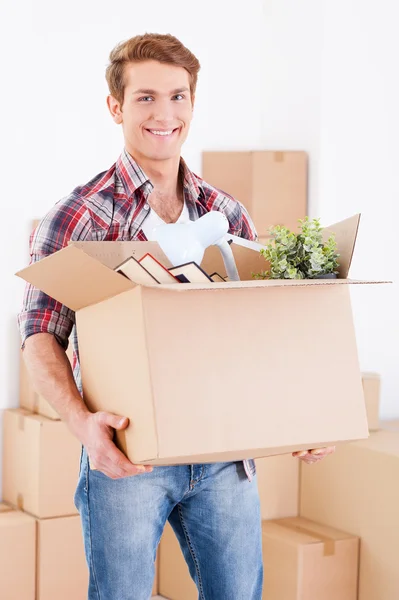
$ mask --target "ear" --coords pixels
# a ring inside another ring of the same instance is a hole
[[[111,115],[113,119],[116,124],[121,124],[123,121],[123,115],[120,104],[112,95],[108,95],[107,98],[107,105]]]

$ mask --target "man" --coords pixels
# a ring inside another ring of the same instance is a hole
[[[178,538],[201,600],[260,600],[262,595],[262,562],[259,500],[253,461],[162,467],[134,466],[113,444],[114,430],[128,427],[128,420],[122,415],[89,412],[82,401],[77,339],[75,328],[73,373],[65,353],[74,323],[74,313],[28,284],[23,309],[19,316],[24,358],[35,387],[53,406],[82,445],[80,473],[75,499],[82,521],[87,562],[90,571],[89,600],[148,600],[152,587],[156,549],[165,524],[169,520]],[[106,101],[114,122],[122,126],[125,146],[115,165],[57,203],[40,223],[31,240],[31,263],[65,247],[70,240],[144,240],[152,238],[152,229],[159,224],[196,219],[210,210],[220,210],[227,216],[232,234],[256,240],[256,233],[250,216],[239,202],[208,184],[190,171],[180,155],[192,119],[199,64],[195,56],[171,35],[146,34],[132,38],[116,47],[111,53],[106,75],[110,93]],[[303,459],[311,463],[333,450],[325,449],[301,454]]]

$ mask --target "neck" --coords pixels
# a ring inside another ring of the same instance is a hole
[[[179,175],[180,155],[166,160],[160,160],[158,161],[149,159],[136,152],[132,152],[128,151],[131,156],[141,167],[154,186],[154,192],[171,197],[178,196],[180,191],[179,180]]]

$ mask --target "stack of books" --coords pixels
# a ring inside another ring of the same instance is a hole
[[[132,256],[116,267],[115,271],[121,274],[139,285],[193,283],[223,282],[228,280],[216,272],[209,274],[193,261],[172,267],[168,268],[156,259],[148,252],[138,260]]]

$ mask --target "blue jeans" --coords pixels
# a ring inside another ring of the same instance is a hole
[[[86,557],[90,574],[88,600],[148,600],[151,596],[154,574],[154,562],[157,548],[167,519],[174,529],[191,574],[198,588],[200,600],[261,600],[263,576],[260,508],[256,476],[249,482],[241,462],[190,465],[154,468],[152,472],[116,480],[112,480],[100,472],[89,469],[87,453],[83,450],[79,480],[75,496],[75,504],[81,515]]]

